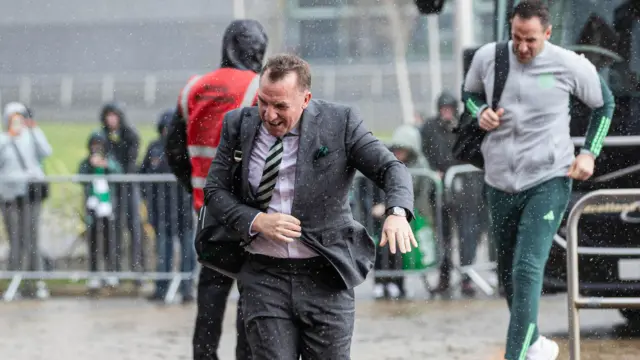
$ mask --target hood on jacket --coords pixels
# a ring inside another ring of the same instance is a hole
[[[94,131],[89,137],[87,145],[88,150],[91,152],[91,148],[93,144],[98,143],[102,143],[104,147],[106,147],[107,139],[105,135],[100,131]]]
[[[127,126],[126,119],[123,108],[115,102],[111,102],[104,105],[103,106],[100,112],[100,121],[103,128],[107,129],[105,120],[108,113],[114,113],[118,115],[120,119],[120,129],[121,131]]]
[[[175,112],[173,109],[169,109],[160,114],[157,123],[157,130],[159,134],[162,134],[163,130],[169,126],[171,122]]]
[[[405,124],[397,128],[394,132],[391,140],[388,144],[389,149],[392,151],[396,149],[405,149],[409,151],[410,157],[406,164],[409,167],[421,167],[428,168],[428,163],[422,152],[422,138],[419,129],[413,125]]]
[[[458,101],[452,93],[445,91],[440,94],[440,95],[437,100],[437,109],[441,109],[442,107],[449,106],[456,108],[458,107]]]
[[[261,71],[264,58],[268,42],[268,37],[263,27],[258,21],[249,19],[234,20],[226,29],[223,37],[222,46],[222,54],[221,67],[234,68],[242,70],[250,70],[257,73]]]
[[[25,117],[27,117],[28,113],[27,107],[23,104],[19,102],[10,102],[5,105],[3,113],[3,127],[8,130],[8,123],[11,116],[15,114],[20,114]]]

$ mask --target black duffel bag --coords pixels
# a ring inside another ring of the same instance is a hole
[[[480,128],[477,117],[470,112],[465,104],[465,109],[460,118],[459,125],[453,131],[456,137],[452,150],[454,158],[462,162],[468,163],[480,169],[484,169],[484,159],[481,150],[482,143],[487,132]],[[507,42],[496,43],[494,70],[494,89],[492,99],[492,109],[497,110],[497,106],[505,86],[509,70],[509,54]]]

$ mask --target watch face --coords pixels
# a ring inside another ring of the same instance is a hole
[[[406,212],[404,209],[397,207],[393,207],[390,212],[392,215],[405,216],[406,216]]]

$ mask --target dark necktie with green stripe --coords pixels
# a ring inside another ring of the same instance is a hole
[[[281,165],[283,153],[283,143],[282,138],[277,138],[275,142],[270,149],[268,153],[259,187],[256,196],[258,206],[261,210],[266,211],[270,203],[277,180],[280,165]]]

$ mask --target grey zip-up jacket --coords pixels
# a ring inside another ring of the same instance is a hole
[[[47,140],[46,137],[40,128],[28,128],[24,127],[18,136],[12,137],[6,133],[0,133],[0,201],[13,201],[18,197],[27,195],[28,183],[28,179],[42,179],[45,175],[41,165],[43,160],[52,154],[52,149]],[[11,144],[14,141],[27,168],[26,170],[22,167],[15,147]]]
[[[570,96],[574,95],[593,110],[583,151],[598,156],[609,127],[615,106],[613,97],[607,85],[602,81],[595,68],[586,58],[556,45],[546,42],[542,51],[530,63],[524,64],[518,62],[514,54],[510,51],[510,66],[507,81],[497,108],[504,108],[505,112],[498,127],[487,134],[481,147],[485,162],[485,180],[487,184],[502,191],[514,193],[531,188],[552,178],[565,176],[574,158],[574,148],[569,129],[570,115]],[[465,79],[463,99],[468,110],[478,118],[492,98],[494,77],[495,43],[489,43],[477,50]],[[513,49],[511,40],[508,49]]]

